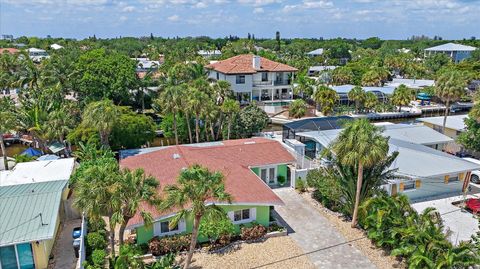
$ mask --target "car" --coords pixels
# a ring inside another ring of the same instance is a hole
[[[476,184],[480,184],[480,170],[474,170],[471,172],[471,176],[470,180],[471,182]],[[463,159],[470,162],[480,165],[480,160],[474,159],[475,158],[466,157],[465,158],[461,158]]]
[[[75,239],[80,238],[82,231],[81,232],[81,227],[76,227],[74,228],[73,229],[72,234],[72,238]]]

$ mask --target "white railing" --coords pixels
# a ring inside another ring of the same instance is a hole
[[[87,221],[84,213],[82,213],[82,214],[81,235],[79,239],[80,239],[79,256],[75,269],[84,269],[83,264],[86,258],[86,252],[85,239],[87,231]]]

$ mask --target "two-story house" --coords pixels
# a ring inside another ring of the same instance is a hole
[[[261,102],[286,101],[293,99],[293,83],[294,73],[299,70],[293,67],[258,56],[251,54],[245,54],[232,57],[222,61],[214,62],[206,66],[209,73],[209,78],[216,80],[225,80],[229,82],[237,100],[244,104],[254,100]]]

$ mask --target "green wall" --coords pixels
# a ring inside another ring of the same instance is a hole
[[[277,168],[277,178],[278,176],[282,176],[287,180],[288,180],[287,175],[287,165],[285,164],[281,164],[283,165],[278,165]]]
[[[223,208],[226,213],[230,211],[234,211],[244,209],[252,208],[256,208],[256,218],[255,222],[265,226],[269,226],[270,218],[270,206],[261,206],[239,205],[222,205],[219,207]],[[137,238],[137,244],[147,243],[153,236],[153,224],[147,227],[143,226],[136,228]],[[186,232],[191,234],[193,227],[193,220],[191,216],[187,216],[186,221]],[[240,231],[240,225],[234,225],[237,233],[241,232]],[[199,241],[203,242],[207,241],[207,238],[199,237]],[[165,221],[171,219],[172,217],[164,219],[160,221]],[[249,226],[249,224],[242,224],[245,226]]]

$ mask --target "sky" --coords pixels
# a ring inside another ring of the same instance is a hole
[[[405,39],[415,35],[440,36],[446,39],[461,39],[473,36],[480,38],[480,0],[0,0],[0,34],[7,34],[44,37],[84,38],[95,35],[102,38],[125,36],[149,36],[151,32],[155,36],[169,37],[200,36],[222,37],[230,35],[246,37],[249,32],[257,37],[274,38],[276,31],[280,31],[282,37],[331,38],[339,37],[352,38],[366,38],[374,36],[386,39]]]

